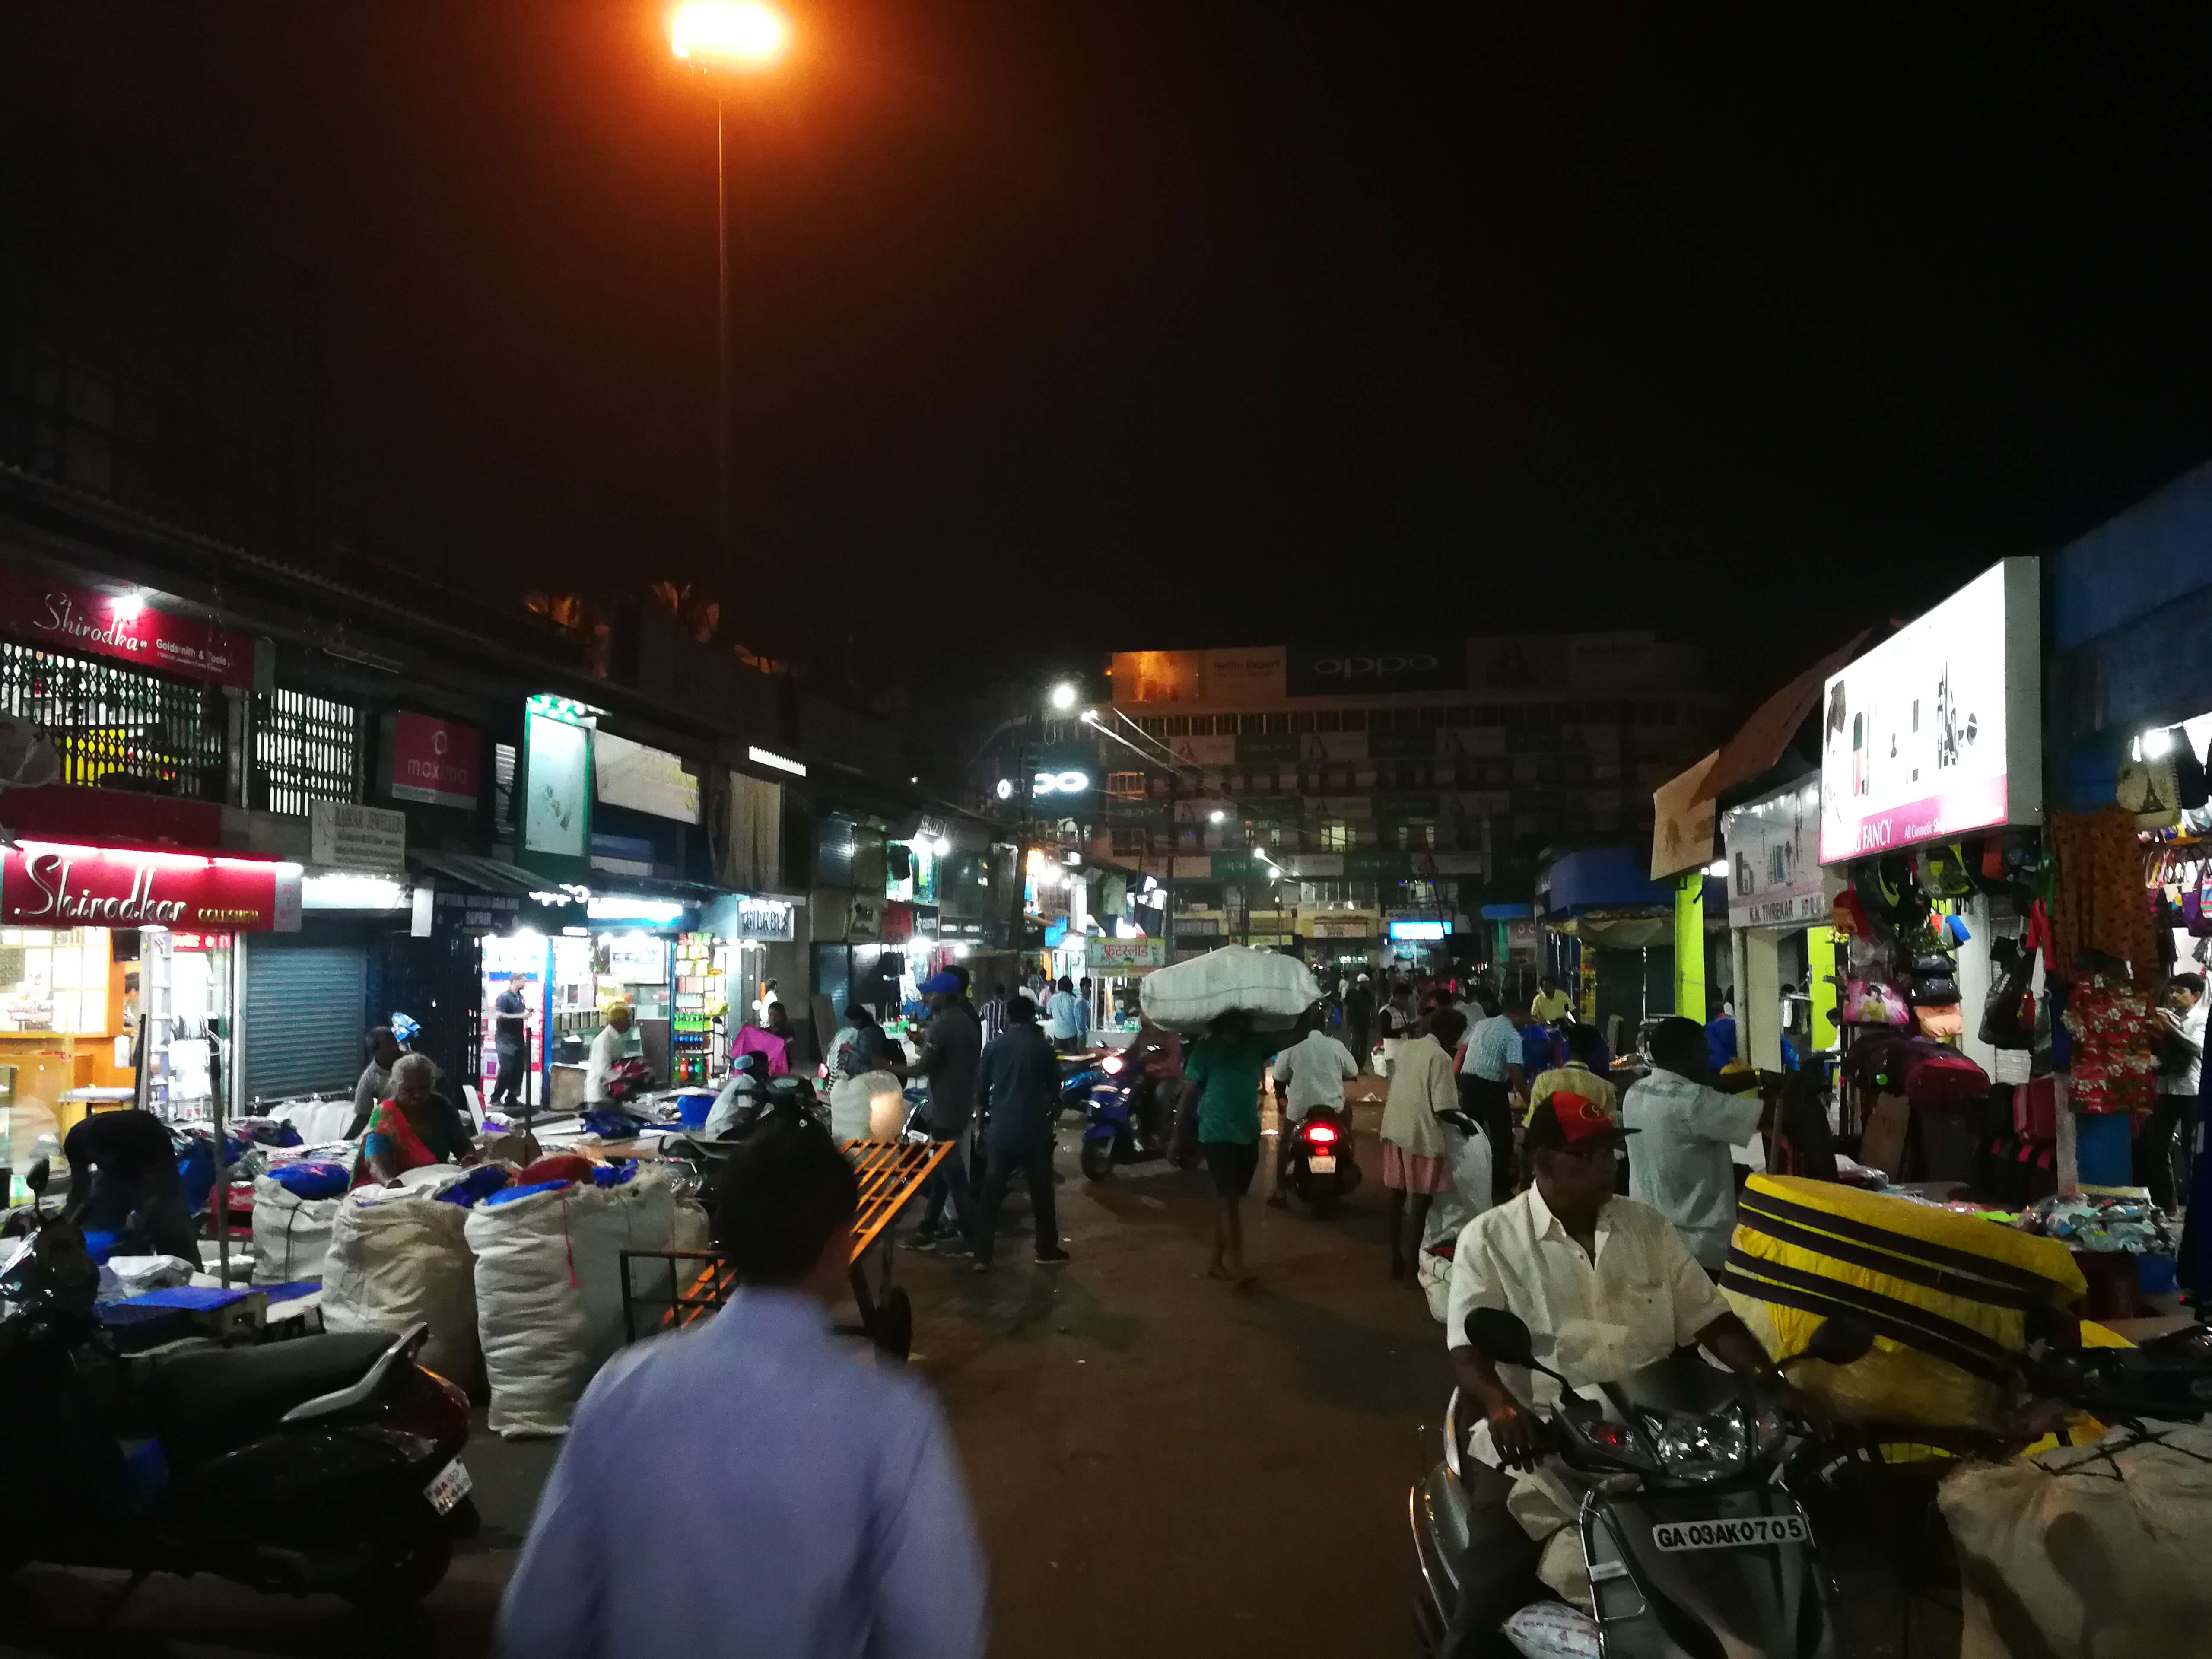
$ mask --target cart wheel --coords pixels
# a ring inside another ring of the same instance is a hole
[[[871,1335],[879,1352],[903,1365],[911,1352],[913,1318],[910,1299],[903,1287],[893,1286],[885,1294],[877,1307]]]
[[[1079,1160],[1081,1171],[1087,1179],[1096,1182],[1107,1180],[1113,1172],[1114,1163],[1111,1141],[1085,1142],[1082,1147]]]

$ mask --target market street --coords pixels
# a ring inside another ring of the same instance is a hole
[[[897,1271],[916,1304],[916,1369],[940,1391],[958,1438],[991,1568],[994,1654],[1104,1656],[1146,1651],[1397,1654],[1412,1651],[1406,1493],[1445,1398],[1440,1340],[1419,1294],[1383,1280],[1380,1193],[1372,1176],[1347,1208],[1327,1221],[1255,1205],[1250,1227],[1262,1293],[1239,1297],[1202,1274],[1208,1206],[1203,1175],[1139,1164],[1091,1188],[1074,1173],[1073,1123],[1061,1131],[1061,1213],[1074,1263],[1053,1275],[1030,1263],[1025,1238],[1012,1238],[988,1279],[959,1264],[902,1253]],[[485,1652],[495,1603],[553,1449],[550,1442],[505,1445],[480,1431],[468,1452],[487,1528],[404,1631],[372,1632],[335,1598],[260,1597],[230,1583],[157,1577],[137,1591],[106,1634],[113,1653],[223,1654],[451,1656]],[[35,1568],[15,1580],[11,1641],[34,1651],[82,1652],[124,1577]],[[1363,1112],[1363,1163],[1374,1168],[1373,1107]]]

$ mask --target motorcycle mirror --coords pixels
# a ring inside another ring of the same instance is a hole
[[[1812,1332],[1804,1354],[1830,1365],[1843,1366],[1854,1364],[1872,1351],[1875,1333],[1863,1322],[1844,1315],[1828,1317]]]
[[[26,1185],[32,1194],[34,1203],[42,1199],[50,1183],[51,1171],[51,1159],[42,1156],[31,1165],[25,1177]]]
[[[1504,1309],[1478,1308],[1469,1314],[1465,1324],[1465,1333],[1470,1344],[1492,1363],[1528,1367],[1534,1366],[1533,1340],[1527,1325],[1516,1316]]]

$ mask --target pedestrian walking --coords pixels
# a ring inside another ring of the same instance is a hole
[[[1071,1259],[1059,1239],[1053,1171],[1054,1125],[1059,1106],[1060,1068],[1051,1044],[1037,1028],[1035,1005],[1018,998],[1008,1010],[1006,1031],[984,1051],[980,1066],[977,1104],[986,1115],[986,1171],[981,1184],[974,1239],[975,1272],[988,1272],[993,1263],[998,1218],[1012,1178],[1018,1171],[1026,1180],[1035,1221],[1036,1260],[1042,1265],[1060,1265]]]
[[[1464,1030],[1462,1018],[1449,1006],[1435,1010],[1415,1036],[1403,1042],[1394,1066],[1382,1124],[1383,1184],[1386,1189],[1389,1247],[1389,1276],[1393,1281],[1405,1278],[1417,1261],[1428,1212],[1435,1196],[1451,1191],[1451,1171],[1439,1113],[1457,1110],[1460,1103],[1450,1054]]]
[[[528,1068],[527,1004],[510,979],[494,1000],[495,1029],[495,1051],[497,1065],[495,1081],[487,1103],[508,1106],[520,1104]]]
[[[988,1044],[1004,1034],[1008,1019],[1008,989],[1004,981],[994,983],[991,995],[981,1006],[979,1011],[984,1041]]]
[[[1493,1152],[1493,1202],[1502,1203],[1510,1195],[1515,1172],[1514,1101],[1525,1097],[1527,1082],[1520,1032],[1529,1023],[1529,999],[1518,993],[1495,1016],[1485,1018],[1468,1042],[1460,1067],[1462,1104],[1492,1139]]]
[[[902,1079],[918,1077],[927,1079],[928,1129],[933,1144],[949,1144],[949,1151],[925,1182],[925,1209],[908,1247],[951,1255],[965,1254],[975,1231],[971,1191],[967,1168],[967,1145],[975,1103],[981,1046],[979,1024],[964,1003],[958,979],[948,973],[939,973],[917,987],[933,1013],[922,1035],[921,1052],[915,1063],[888,1067]],[[949,1201],[955,1224],[940,1237],[940,1224]]]
[[[511,1659],[650,1659],[697,1653],[730,1659],[980,1659],[985,1650],[985,1566],[955,1451],[938,1406],[911,1373],[856,1364],[831,1333],[828,1311],[845,1297],[858,1193],[854,1172],[825,1133],[811,1123],[776,1122],[763,1128],[729,1164],[718,1208],[717,1243],[744,1286],[714,1320],[621,1352],[601,1370],[578,1405],[501,1607],[500,1646]]]
[[[1371,1042],[1376,1010],[1376,999],[1369,974],[1361,971],[1343,1000],[1344,1018],[1348,1030],[1350,1050],[1357,1065],[1364,1072],[1368,1066],[1371,1052]]]
[[[1077,996],[1073,981],[1063,975],[1045,1008],[1048,1021],[1047,1033],[1060,1053],[1080,1053],[1085,1047],[1090,1023],[1088,1006]]]
[[[1293,1032],[1256,1033],[1249,1013],[1240,1010],[1221,1014],[1184,1058],[1184,1103],[1196,1102],[1198,1148],[1207,1167],[1219,1203],[1208,1274],[1248,1291],[1257,1288],[1257,1280],[1247,1267],[1241,1220],[1241,1201],[1247,1195],[1257,1165],[1261,1127],[1260,1094],[1268,1060],[1297,1034]]]

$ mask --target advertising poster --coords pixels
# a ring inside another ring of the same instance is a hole
[[[527,799],[526,802],[524,850],[582,860],[587,856],[589,842],[588,731],[581,726],[532,712],[526,721]]]
[[[1827,921],[1829,908],[1819,855],[1820,787],[1815,782],[1794,787],[1759,801],[1729,810],[1722,817],[1722,834],[1729,872],[1729,914],[1730,924],[1737,927],[1804,926]]]
[[[401,711],[388,718],[388,751],[392,758],[387,788],[393,799],[472,810],[479,797],[481,738],[476,727],[410,711]]]

